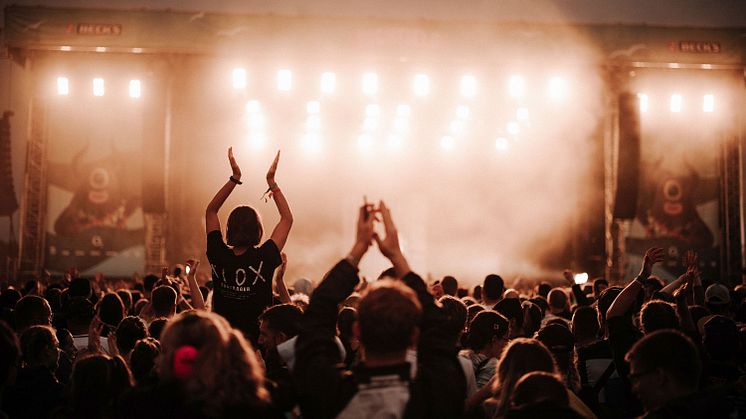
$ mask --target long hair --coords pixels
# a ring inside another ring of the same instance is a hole
[[[232,211],[228,218],[226,230],[226,241],[229,246],[255,246],[259,244],[263,235],[263,228],[259,214],[251,207],[246,206],[239,206]]]
[[[503,351],[496,368],[497,379],[494,389],[498,403],[496,417],[503,417],[510,406],[512,393],[516,384],[525,374],[536,371],[545,372],[557,375],[557,368],[551,353],[542,343],[535,339],[517,338],[512,341]]]
[[[264,385],[264,375],[251,346],[239,331],[232,329],[224,318],[214,313],[202,311],[189,311],[181,314],[168,323],[161,336],[162,354],[158,366],[159,377],[164,381],[179,382],[189,400],[201,402],[206,411],[218,415],[226,408],[237,406],[263,407],[269,403],[269,394]],[[175,352],[186,346],[190,346],[197,350],[190,372],[185,376],[175,372],[174,363]]]

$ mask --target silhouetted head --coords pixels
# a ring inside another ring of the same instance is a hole
[[[263,227],[258,213],[252,208],[248,206],[239,206],[234,209],[229,216],[227,223],[226,236],[227,244],[231,246],[255,246],[259,244],[263,235]]]

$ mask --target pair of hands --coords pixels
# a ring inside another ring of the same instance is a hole
[[[275,174],[278,166],[280,155],[279,149],[274,160],[267,173],[266,178],[267,182],[270,187],[276,186],[275,178]],[[229,147],[228,152],[228,157],[229,161],[232,171],[232,177],[237,180],[241,180],[241,172],[240,168],[235,159],[232,151],[232,147]]]
[[[374,241],[383,255],[390,260],[400,259],[402,254],[398,238],[398,232],[391,216],[390,211],[383,201],[379,201],[378,207],[366,202],[359,209],[357,225],[356,240],[352,254],[361,257],[368,249]],[[385,236],[381,237],[375,230],[375,222],[382,222],[384,227]]]

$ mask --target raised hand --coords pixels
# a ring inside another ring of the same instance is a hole
[[[697,267],[698,263],[698,255],[695,251],[690,250],[685,253],[685,255],[683,261],[684,266],[689,270],[689,268],[693,267]]]
[[[271,189],[276,187],[275,176],[277,169],[280,157],[280,151],[278,150],[274,160],[267,173],[266,178],[268,185]]]
[[[378,211],[381,215],[384,226],[384,230],[387,235],[382,239],[377,233],[373,233],[373,238],[376,242],[382,254],[386,257],[390,259],[401,255],[401,251],[399,242],[397,229],[393,221],[389,210],[383,201],[380,201]]]
[[[660,248],[654,247],[648,249],[645,254],[643,260],[643,264],[639,275],[642,279],[646,279],[652,274],[652,270],[654,265],[663,261],[665,256],[664,249]]]
[[[575,285],[575,281],[574,279],[573,272],[569,269],[565,269],[563,272],[563,276],[567,283],[571,286]]]
[[[232,148],[233,147],[229,147],[228,152],[228,157],[229,161],[232,171],[232,177],[236,179],[236,180],[240,180],[241,176],[241,172],[240,168],[235,159],[233,155]]]

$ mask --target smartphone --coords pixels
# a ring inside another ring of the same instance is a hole
[[[190,266],[188,265],[185,266],[185,271],[187,275],[190,273]]]

